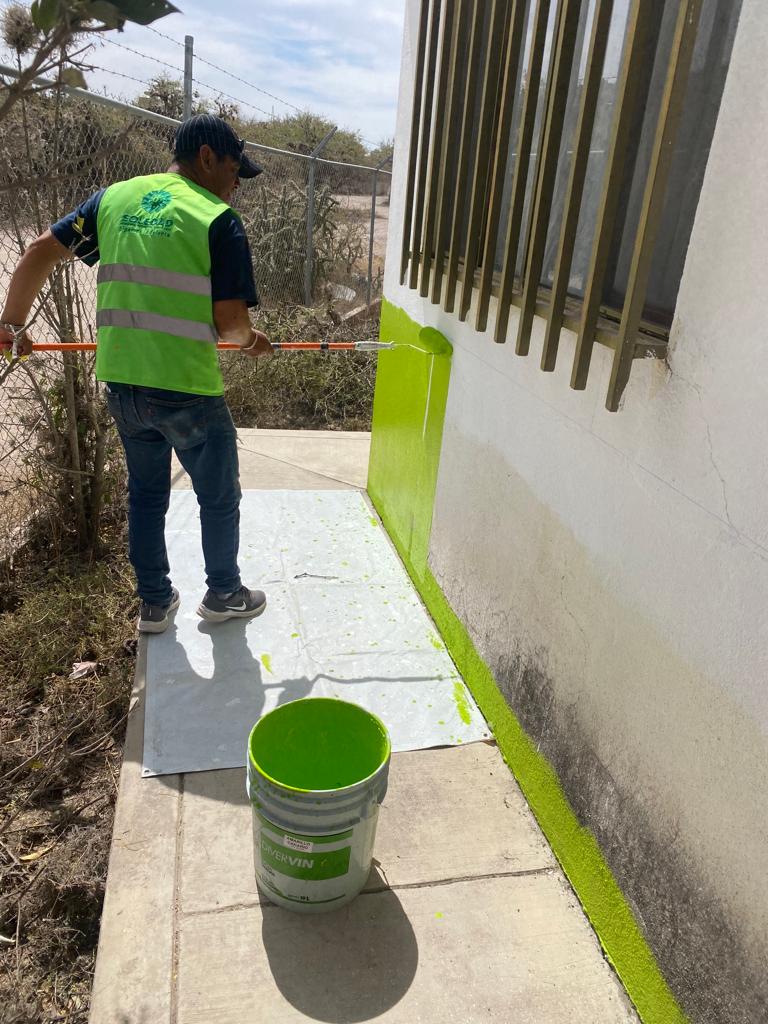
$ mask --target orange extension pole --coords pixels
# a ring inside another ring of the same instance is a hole
[[[376,351],[392,347],[391,343],[370,341],[358,342],[332,342],[300,341],[298,342],[283,342],[271,343],[273,348],[278,351]],[[70,351],[93,351],[97,348],[95,343],[33,343],[32,352],[55,351],[65,352]],[[241,347],[235,343],[219,342],[216,347],[220,350],[237,350]]]

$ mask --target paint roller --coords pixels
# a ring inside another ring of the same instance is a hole
[[[449,341],[434,328],[426,327],[419,332],[416,344],[397,341],[375,341],[339,342],[317,341],[271,342],[274,351],[299,352],[340,352],[344,351],[367,352],[376,352],[402,348],[406,348],[432,356],[443,356],[452,354],[452,347]],[[51,351],[64,352],[95,351],[96,343],[76,342],[72,343],[52,342],[32,343],[32,353]],[[12,348],[6,345],[0,346],[8,360],[19,358],[19,338],[14,338]],[[219,342],[217,346],[219,350],[237,351],[241,347],[235,343]]]

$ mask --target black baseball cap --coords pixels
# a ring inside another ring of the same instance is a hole
[[[231,126],[220,117],[210,114],[198,114],[184,121],[177,129],[174,136],[173,147],[174,155],[196,154],[205,143],[219,156],[228,155],[240,159],[239,177],[244,178],[254,178],[264,170],[245,154],[245,141],[238,138]]]

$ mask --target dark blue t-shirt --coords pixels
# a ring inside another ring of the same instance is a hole
[[[255,286],[250,248],[240,220],[231,210],[226,210],[211,223],[209,230],[209,242],[211,269],[212,301],[240,299],[245,301],[249,307],[257,305],[259,301]],[[102,189],[88,198],[73,211],[51,226],[52,235],[86,264],[92,267],[99,259],[97,228],[98,207],[106,189]]]

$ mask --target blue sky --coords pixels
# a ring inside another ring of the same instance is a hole
[[[394,134],[405,0],[232,0],[227,4],[175,0],[182,12],[157,21],[152,27],[182,43],[186,34],[194,36],[196,53],[247,82],[238,81],[196,61],[194,77],[216,89],[198,88],[202,96],[214,96],[217,89],[277,115],[293,112],[292,108],[248,86],[252,85],[300,107],[324,114],[341,128],[356,129],[373,144]],[[183,70],[183,49],[147,28],[128,24],[122,34],[109,33],[115,41]],[[89,59],[95,65],[145,80],[172,70],[106,42],[95,49]],[[139,83],[102,70],[88,74],[89,87],[121,98],[133,98],[143,89]],[[243,104],[243,111],[257,118],[265,115]]]

